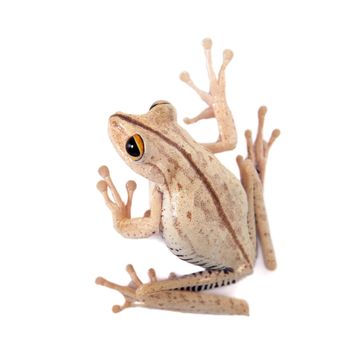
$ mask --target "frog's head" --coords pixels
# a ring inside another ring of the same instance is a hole
[[[148,112],[142,115],[134,115],[117,112],[110,117],[108,127],[110,138],[117,151],[122,158],[134,171],[152,181],[159,184],[164,183],[164,176],[160,164],[166,161],[167,155],[170,151],[169,148],[173,148],[176,143],[168,134],[177,126],[176,117],[176,110],[168,101],[161,100],[153,103]]]

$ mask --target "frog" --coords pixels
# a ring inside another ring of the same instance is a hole
[[[200,267],[200,271],[181,276],[171,273],[167,279],[159,279],[153,267],[148,270],[149,282],[143,283],[130,263],[126,268],[131,280],[128,285],[120,285],[101,277],[96,278],[96,284],[111,288],[121,293],[125,299],[124,305],[114,305],[112,309],[116,313],[134,306],[192,313],[238,315],[249,315],[249,305],[245,300],[211,293],[212,289],[233,284],[252,273],[257,257],[257,247],[260,243],[264,263],[267,269],[275,271],[277,264],[264,199],[264,184],[267,160],[270,148],[280,134],[278,129],[273,130],[269,140],[264,141],[263,130],[267,107],[259,107],[257,133],[254,142],[251,130],[245,132],[247,156],[237,156],[236,160],[239,170],[239,179],[214,154],[233,150],[237,144],[237,133],[234,119],[227,102],[225,76],[226,68],[233,57],[233,51],[226,49],[223,53],[223,62],[217,75],[214,70],[212,59],[212,39],[206,38],[202,43],[206,60],[209,82],[209,92],[200,89],[194,84],[188,72],[181,72],[180,79],[195,91],[206,104],[206,108],[194,118],[184,118],[184,124],[193,124],[205,119],[216,118],[219,136],[215,143],[199,143],[178,123],[176,108],[167,100],[157,100],[145,114],[132,114],[117,112],[110,116],[108,123],[108,131],[111,141],[122,160],[135,172],[148,180],[150,185],[150,209],[146,211],[143,217],[131,217],[133,196],[137,186],[133,180],[126,183],[127,200],[123,201],[111,177],[108,167],[104,165],[99,168],[99,174],[102,178],[96,185],[112,215],[114,228],[124,237],[133,239],[146,238],[156,234],[160,235],[171,253],[187,263]]]

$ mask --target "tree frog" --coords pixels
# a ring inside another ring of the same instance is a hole
[[[198,313],[248,315],[249,309],[246,301],[204,292],[211,289],[231,284],[252,273],[257,253],[257,236],[260,240],[265,266],[272,271],[277,266],[268,223],[263,194],[266,161],[271,146],[280,133],[276,128],[267,142],[262,138],[266,107],[261,107],[258,112],[258,127],[256,139],[253,143],[251,130],[246,131],[247,157],[237,156],[237,162],[240,172],[240,180],[218,160],[214,153],[235,149],[237,141],[235,124],[225,97],[225,70],[233,55],[232,51],[224,49],[222,65],[217,76],[213,68],[211,53],[212,41],[204,38],[203,43],[210,85],[208,93],[199,89],[193,82],[187,72],[181,73],[180,78],[198,94],[208,106],[197,117],[184,119],[185,124],[192,124],[204,119],[216,118],[219,134],[217,142],[201,144],[195,141],[185,129],[178,124],[176,111],[173,105],[163,99],[155,102],[146,114],[138,115],[117,112],[109,118],[108,127],[110,139],[120,156],[131,169],[150,181],[150,208],[143,217],[131,218],[131,209],[136,183],[129,180],[126,185],[128,197],[124,203],[111,179],[108,168],[104,165],[98,170],[102,179],[97,186],[112,214],[115,229],[126,238],[144,238],[160,233],[168,249],[179,258],[189,263],[199,266],[201,270],[190,275],[178,276],[171,274],[164,280],[159,280],[153,268],[148,271],[150,281],[143,284],[131,264],[126,267],[131,279],[129,286],[122,286],[98,276],[96,283],[116,290],[125,296],[125,305],[114,305],[113,311],[118,312],[126,308],[135,306]]]

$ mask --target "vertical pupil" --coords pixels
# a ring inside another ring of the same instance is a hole
[[[126,146],[126,150],[128,154],[134,157],[139,157],[140,155],[140,151],[138,147],[134,137],[132,137],[127,141]]]

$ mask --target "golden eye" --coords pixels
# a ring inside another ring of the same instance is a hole
[[[144,144],[142,139],[140,135],[136,134],[131,137],[130,137],[126,143],[126,151],[132,158],[134,161],[141,159],[144,153]]]

